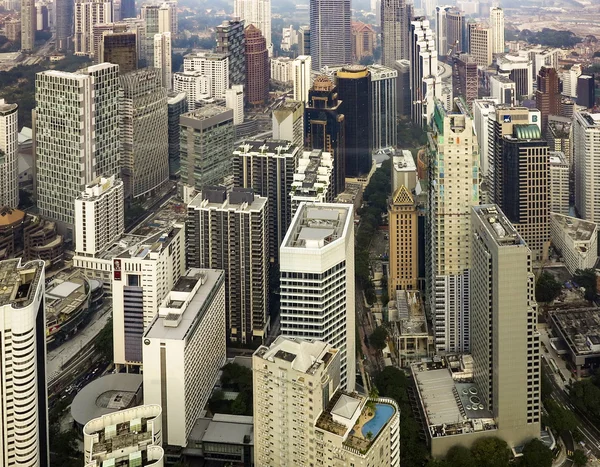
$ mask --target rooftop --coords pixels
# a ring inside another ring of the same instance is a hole
[[[394,171],[399,172],[412,172],[416,171],[416,167],[414,159],[411,152],[408,150],[398,150],[393,157],[392,162]]]
[[[525,244],[510,221],[506,217],[496,205],[482,205],[473,207],[473,211],[480,219],[489,234],[499,246],[525,246]]]
[[[552,151],[549,153],[550,157],[550,165],[553,166],[563,166],[568,169],[570,167],[569,166],[564,153],[560,151]]]
[[[353,221],[352,216],[352,206],[344,204],[312,203],[302,203],[297,210],[290,227],[283,242],[284,247],[315,249],[321,249],[343,237],[348,228],[348,224]]]
[[[253,444],[253,416],[247,416],[221,414],[216,413],[212,418],[202,418],[197,420],[190,434],[189,439],[198,442],[205,442],[227,444]]]
[[[308,340],[291,338],[280,336],[269,347],[261,346],[255,351],[254,356],[255,356],[274,363],[276,359],[285,361],[291,364],[293,370],[311,375],[314,375],[317,369],[322,365],[327,365],[331,359],[337,354],[337,350],[332,348],[329,344],[315,340]]]
[[[581,242],[590,241],[597,228],[597,224],[581,219],[556,213],[550,213],[551,220],[558,224],[565,233],[575,242]]]
[[[92,201],[99,198],[106,193],[111,189],[115,187],[122,187],[124,182],[120,179],[115,179],[114,175],[108,178],[102,177],[98,177],[90,183],[86,185],[84,191],[76,199],[82,199],[86,201]]]
[[[46,286],[45,301],[46,299],[46,320],[49,326],[55,321],[57,325],[61,320],[61,314],[66,321],[69,315],[79,310],[82,305],[86,304],[91,291],[91,288],[88,280],[81,271],[77,270],[71,270],[63,271],[53,277],[52,281]]]
[[[422,303],[419,297],[419,292],[406,290],[397,290],[394,304],[398,312],[398,328],[402,336],[428,335],[428,329],[427,322]]]
[[[141,260],[152,259],[152,254],[159,254],[167,249],[173,239],[177,237],[183,226],[176,225],[147,239],[142,243],[134,245],[133,247],[123,252],[118,255],[119,258],[134,258]]]
[[[234,151],[234,154],[244,154],[255,153],[269,155],[275,155],[282,156],[294,154],[295,152],[299,150],[294,144],[289,141],[284,140],[264,139],[252,139],[243,141],[241,145]]]
[[[126,234],[116,242],[111,245],[99,255],[99,259],[106,260],[111,260],[126,251],[143,242],[146,238],[142,236],[134,235],[130,234]]]
[[[333,166],[332,165],[333,161],[330,153],[317,149],[310,151],[304,151],[298,161],[298,164],[292,185],[292,195],[297,196],[309,196],[314,195],[316,190],[324,190],[329,184]]]
[[[573,353],[577,355],[600,355],[600,309],[596,308],[583,308],[579,309],[574,309],[550,311],[550,318],[555,325],[560,329],[562,336]]]
[[[215,104],[208,104],[197,109],[184,114],[181,117],[193,119],[205,119],[217,116],[224,114],[230,114],[231,118],[233,118],[233,110],[229,109],[223,105]]]
[[[25,263],[21,263],[21,259],[10,259],[12,260],[0,261],[0,306],[10,305],[14,309],[23,308],[31,304],[33,300],[44,269],[44,261],[40,260],[35,260]]]

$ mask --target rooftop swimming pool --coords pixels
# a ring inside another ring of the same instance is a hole
[[[383,427],[391,418],[395,412],[395,408],[389,404],[377,403],[375,406],[375,413],[373,418],[364,424],[361,431],[363,435],[366,439],[367,433],[371,432],[375,439]]]

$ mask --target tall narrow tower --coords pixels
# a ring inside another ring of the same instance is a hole
[[[412,5],[404,0],[381,0],[381,15],[382,65],[393,69],[396,60],[409,59],[410,26],[412,11]]]
[[[25,52],[29,52],[33,51],[35,44],[36,18],[37,18],[35,4],[34,0],[21,0],[21,51]]]
[[[6,104],[3,99],[0,102],[0,150],[3,153],[0,159],[0,206],[7,206],[13,208],[18,207],[19,202],[18,179],[18,118],[18,104]]]
[[[351,0],[310,0],[310,31],[311,36],[310,49],[313,70],[318,71],[327,66],[351,64],[352,58],[351,31]]]
[[[245,29],[245,49],[246,71],[246,96],[247,102],[251,105],[261,105],[266,103],[268,99],[270,74],[270,67],[267,48],[267,43],[260,30],[252,24]]]
[[[505,53],[505,37],[504,16],[504,12],[502,8],[498,7],[492,7],[490,11],[490,21],[492,45],[492,54]]]
[[[260,30],[266,42],[266,46],[268,50],[272,50],[271,27],[271,0],[234,0],[234,16],[240,19],[247,26],[253,25],[256,28]]]

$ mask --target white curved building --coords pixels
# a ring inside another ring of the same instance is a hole
[[[48,452],[46,361],[44,295],[44,261],[36,260],[22,264],[20,258],[0,262],[0,436],[2,440],[0,444],[0,465],[6,467],[45,467],[49,465]]]
[[[0,149],[3,153],[0,159],[0,205],[13,208],[17,208],[19,203],[18,186],[17,147],[18,123],[18,105],[5,103],[3,99],[0,102]]]

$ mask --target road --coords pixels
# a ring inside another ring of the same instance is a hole
[[[369,375],[373,375],[379,371],[382,367],[381,366],[380,356],[378,351],[366,345],[366,337],[370,336],[374,328],[373,319],[369,309],[365,305],[362,290],[357,285],[355,289],[355,294],[357,326],[359,330],[360,342],[362,353],[366,358],[364,361],[364,369]]]

